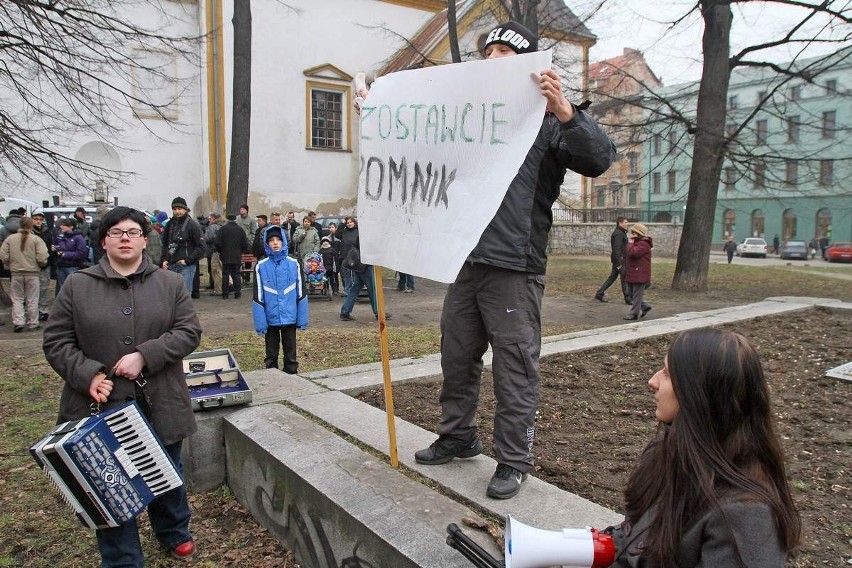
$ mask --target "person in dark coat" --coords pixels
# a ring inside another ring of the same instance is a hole
[[[777,255],[778,253],[779,255],[780,240],[779,235],[776,234],[773,239],[773,249],[772,253]]]
[[[359,241],[359,234],[357,221],[354,217],[348,216],[344,220],[344,227],[337,233],[340,239],[340,243],[338,249],[338,257],[341,263],[341,269],[340,273],[343,283],[344,296],[348,293],[349,287],[352,281],[351,270],[342,265],[343,261],[348,255],[352,248],[356,247]]]
[[[630,287],[630,292],[633,303],[628,315],[623,318],[627,320],[635,320],[646,315],[653,308],[644,301],[644,294],[646,287],[651,281],[651,262],[653,243],[651,237],[647,236],[647,227],[639,222],[631,226],[625,261],[625,277]]]
[[[166,225],[162,234],[162,256],[159,262],[162,268],[181,274],[186,284],[188,291],[193,292],[194,282],[199,260],[205,257],[205,253],[202,230],[200,226],[189,214],[190,210],[185,200],[181,197],[176,197],[172,203],[173,216]]]
[[[56,257],[56,283],[55,294],[58,294],[67,277],[81,268],[87,263],[88,255],[88,248],[84,237],[76,230],[77,222],[72,218],[64,218],[59,221],[59,232],[53,242],[52,249]]]
[[[727,255],[727,261],[730,265],[735,254],[737,249],[737,246],[732,235],[728,239],[724,245],[723,250]]]
[[[744,337],[733,332],[704,327],[679,334],[670,345],[662,367],[648,382],[653,390],[659,427],[631,473],[625,489],[625,521],[603,531],[612,535],[616,554],[613,568],[716,567],[782,568],[801,539],[801,522],[792,497],[785,471],[783,450],[774,425],[769,390],[759,356]]]
[[[339,286],[338,275],[340,266],[337,252],[331,243],[331,239],[327,236],[321,239],[321,244],[320,253],[322,257],[323,263],[332,293],[339,294]]]
[[[252,253],[258,261],[266,257],[265,246],[263,239],[264,230],[269,223],[266,215],[262,214],[256,216],[258,228],[255,234],[251,249]]]
[[[617,217],[616,226],[611,235],[611,271],[608,277],[596,292],[594,298],[601,302],[607,302],[604,296],[607,289],[614,283],[616,279],[620,279],[622,291],[625,303],[630,305],[632,302],[629,292],[627,283],[624,277],[624,254],[628,240],[627,233],[627,228],[629,221],[625,216]]]
[[[50,281],[51,264],[55,262],[55,253],[50,252],[48,264],[40,270],[39,279],[39,297],[38,301],[39,321],[46,321],[49,313],[49,301],[48,289]],[[43,213],[37,212],[32,215],[33,224],[32,233],[42,239],[49,251],[52,246],[52,240],[51,233],[44,223],[45,217]]]
[[[241,295],[241,287],[240,269],[242,265],[242,255],[250,251],[250,245],[245,230],[236,221],[236,215],[229,214],[225,225],[219,229],[215,237],[215,249],[219,254],[223,266],[222,289],[222,298],[226,300],[229,296],[228,278],[233,283],[234,299],[239,299]]]
[[[102,221],[100,236],[105,253],[99,264],[70,275],[56,299],[43,333],[43,351],[48,362],[64,381],[59,407],[58,423],[85,418],[90,415],[90,403],[95,399],[103,411],[121,405],[141,387],[149,403],[151,425],[180,473],[182,440],[192,435],[197,428],[181,360],[194,351],[200,342],[202,330],[188,291],[180,275],[160,268],[143,254],[150,226],[147,216],[140,211],[121,206],[107,212]],[[186,559],[196,551],[189,530],[190,513],[184,485],[158,496],[148,508],[148,516],[156,538],[175,558]],[[103,566],[142,566],[144,561],[136,521],[131,520],[117,527],[96,530],[96,536]],[[144,386],[137,385],[136,378],[144,378]]]

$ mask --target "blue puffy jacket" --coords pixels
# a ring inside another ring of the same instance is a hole
[[[256,266],[252,310],[255,329],[260,334],[265,334],[269,326],[279,326],[296,325],[298,329],[306,329],[308,322],[308,304],[302,272],[298,261],[288,256],[286,238],[280,251],[273,251],[266,242],[268,231],[273,230],[281,231],[279,227],[271,225],[264,229],[263,240],[267,257],[259,261]]]

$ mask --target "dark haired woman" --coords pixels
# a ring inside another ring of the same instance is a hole
[[[99,239],[105,253],[98,265],[76,272],[69,276],[57,297],[44,331],[44,352],[49,363],[65,382],[60,402],[59,423],[87,417],[91,400],[96,399],[104,410],[122,403],[129,397],[136,397],[137,377],[145,375],[144,396],[150,403],[149,418],[155,431],[180,472],[182,440],[197,431],[181,360],[199,345],[202,330],[181,274],[161,269],[144,254],[150,225],[145,213],[125,207],[116,207],[102,218]],[[184,485],[158,496],[148,507],[148,516],[157,539],[176,558],[189,558],[195,549],[189,530],[190,513]],[[118,527],[97,530],[96,534],[103,567],[142,567],[144,560],[135,519]],[[115,379],[106,378],[111,369]]]
[[[47,247],[41,238],[32,234],[33,222],[30,217],[22,217],[17,232],[5,239],[0,247],[0,259],[10,272],[10,298],[12,302],[12,319],[15,333],[23,331],[25,326],[30,330],[39,330],[39,320],[38,303],[40,286],[39,277],[42,268],[46,267],[49,254]]]
[[[626,512],[624,524],[611,529],[618,554],[613,566],[638,568],[687,567],[783,567],[786,559],[799,543],[800,521],[788,487],[780,444],[772,422],[768,389],[758,355],[741,335],[705,328],[681,333],[670,345],[663,368],[648,381],[654,391],[660,430],[644,451],[625,488]]]

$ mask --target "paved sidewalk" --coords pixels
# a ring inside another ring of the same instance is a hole
[[[688,329],[719,325],[819,306],[852,309],[852,303],[831,299],[800,297],[771,297],[761,302],[701,312],[687,312],[668,317],[588,330],[543,338],[541,357],[558,353],[579,351],[590,348],[621,343],[642,338],[675,333]],[[353,394],[383,385],[383,378],[381,362],[319,371],[301,375],[329,389]],[[432,354],[424,357],[396,359],[390,362],[392,383],[401,383],[413,380],[420,380],[441,375],[440,354]],[[491,350],[484,355],[485,366],[491,364]]]

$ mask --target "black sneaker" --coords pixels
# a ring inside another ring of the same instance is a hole
[[[521,483],[526,479],[527,475],[506,464],[498,464],[496,470],[489,483],[486,492],[487,496],[498,499],[506,499],[516,496],[520,490]]]
[[[355,318],[353,317],[349,314],[340,314],[340,319],[346,321],[355,321]]]
[[[640,317],[645,317],[650,310],[651,312],[652,307],[651,306],[647,306],[643,308],[642,307]]]
[[[416,452],[415,455],[415,461],[420,464],[427,465],[438,465],[447,463],[454,458],[470,458],[481,454],[483,448],[481,442],[478,437],[474,437],[472,441],[465,441],[445,435],[442,435],[427,448]]]

